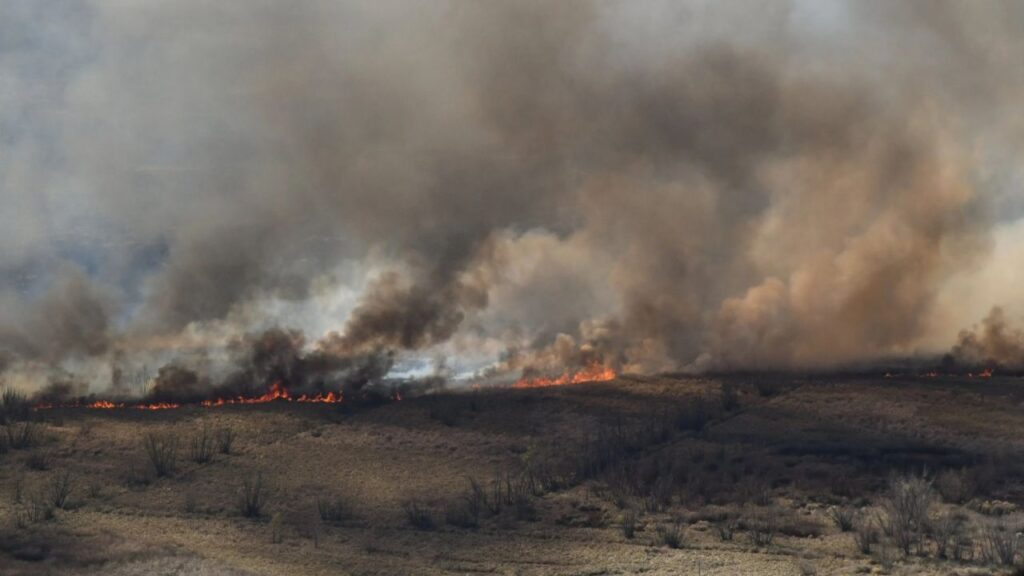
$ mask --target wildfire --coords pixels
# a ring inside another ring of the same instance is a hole
[[[257,397],[248,397],[222,398],[204,401],[200,404],[205,407],[212,407],[237,404],[259,404],[277,401],[308,403],[338,403],[343,402],[343,395],[332,392],[325,394],[318,394],[314,396],[304,395],[296,397],[291,395],[286,388],[275,382],[267,393]]]
[[[344,402],[344,398],[340,393],[330,392],[325,394],[293,396],[279,382],[275,382],[267,393],[257,397],[246,397],[222,398],[202,401],[199,405],[206,408],[237,404],[259,404],[280,401],[304,403],[319,403],[332,404]],[[82,403],[78,402],[65,404],[42,403],[35,406],[35,410],[46,410],[56,408],[118,409],[131,409],[152,411],[182,408],[183,404],[167,402],[145,403],[114,402],[106,400],[98,400],[88,403]]]
[[[591,382],[599,382],[613,380],[616,376],[615,371],[609,367],[596,363],[574,372],[566,372],[559,376],[553,378],[547,377],[521,378],[513,384],[513,388],[522,389],[570,385]]]

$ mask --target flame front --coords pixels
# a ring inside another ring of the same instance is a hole
[[[579,384],[589,382],[600,382],[612,380],[616,377],[615,371],[609,367],[596,363],[574,372],[565,372],[560,376],[552,378],[548,377],[522,378],[515,382],[512,387],[518,389],[536,388]]]

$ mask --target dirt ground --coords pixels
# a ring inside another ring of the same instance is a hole
[[[283,403],[158,411],[59,409],[37,412],[32,445],[0,453],[0,575],[247,575],[428,574],[591,575],[605,574],[784,575],[880,573],[897,574],[1008,574],[986,552],[985,526],[1020,529],[1019,453],[1024,446],[1024,380],[817,378],[729,379],[658,377],[541,389],[452,392],[357,408]],[[958,561],[941,555],[928,530],[907,556],[882,533],[868,554],[861,551],[854,532],[843,532],[829,517],[835,507],[850,508],[863,522],[882,521],[886,490],[894,477],[925,477],[934,486],[929,515],[961,514],[966,523],[965,556]],[[472,522],[451,521],[450,512],[467,501],[472,478],[491,493],[504,474],[543,469],[536,462],[579,465],[614,430],[637,430],[626,447],[585,463],[591,472],[544,473],[545,482],[516,505],[482,513]],[[157,474],[143,444],[150,435],[176,441],[175,464],[165,476]],[[209,462],[195,462],[193,441],[231,429],[234,440],[227,454],[216,448]],[[33,503],[50,495],[63,477],[71,491],[48,518]],[[939,491],[939,482],[970,473],[971,485],[961,502]],[[260,513],[246,518],[239,502],[247,486],[261,488]],[[753,521],[770,514],[771,541],[755,541]],[[322,513],[330,502],[339,502],[340,513]],[[623,526],[636,521],[630,538]]]

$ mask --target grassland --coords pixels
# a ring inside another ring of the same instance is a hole
[[[157,411],[58,409],[7,418],[0,464],[0,575],[143,575],[531,574],[1010,574],[1024,558],[1017,532],[1024,525],[1021,454],[1024,449],[1024,380],[747,377],[720,378],[656,377],[541,389],[453,391],[365,407],[281,404]]]

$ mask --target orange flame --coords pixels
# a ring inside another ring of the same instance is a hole
[[[200,404],[205,407],[213,407],[237,404],[259,404],[277,401],[282,401],[306,403],[343,403],[343,395],[329,392],[325,395],[321,393],[314,396],[303,395],[298,397],[291,396],[286,388],[282,387],[279,382],[275,382],[269,391],[261,396],[249,398],[245,397],[225,398],[204,401]]]
[[[984,368],[981,372],[977,373],[969,373],[968,376],[970,378],[991,378],[993,375],[993,370],[990,368]]]
[[[600,382],[612,380],[616,377],[615,371],[609,367],[595,363],[575,372],[566,372],[555,378],[546,377],[522,378],[515,382],[512,387],[518,389],[523,389],[569,385],[590,382]]]
[[[343,394],[332,392],[324,394],[293,396],[279,382],[275,382],[267,393],[257,397],[248,397],[222,398],[202,401],[199,405],[207,408],[233,404],[259,404],[277,401],[282,401],[304,403],[322,403],[329,404],[340,403],[344,401]],[[85,404],[77,402],[64,404],[41,403],[35,406],[34,410],[46,410],[56,408],[118,409],[132,409],[152,411],[182,408],[182,404],[167,402],[145,403],[140,404],[123,402],[117,403],[105,400],[98,400]]]

